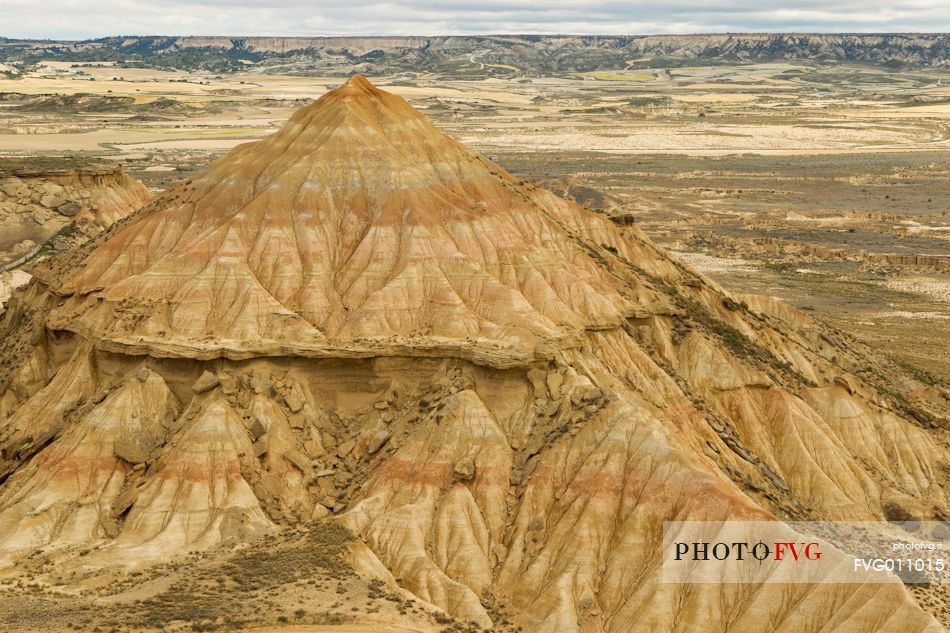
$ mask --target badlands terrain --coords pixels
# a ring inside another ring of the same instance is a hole
[[[240,68],[158,68],[43,47],[32,57],[7,61],[0,115],[3,119],[4,280],[9,293],[0,329],[0,626],[17,630],[356,630],[691,631],[939,631],[950,623],[946,585],[681,586],[660,583],[656,553],[663,519],[749,518],[947,521],[948,515],[947,141],[948,75],[934,59],[889,67],[833,58],[824,61],[630,57],[620,67],[542,70],[475,50],[453,65],[366,79],[296,75],[310,59],[247,58]]]
[[[176,61],[181,66],[207,65],[207,41],[40,46],[5,40],[7,79],[0,79],[0,156],[110,158],[155,191],[180,181],[235,145],[273,132],[293,111],[343,81],[317,72],[363,70],[370,61],[393,74],[373,80],[409,100],[446,131],[525,179],[575,198],[587,207],[630,216],[658,242],[732,289],[778,297],[882,347],[911,368],[948,380],[947,235],[949,78],[939,36],[927,48],[926,66],[920,63],[920,41],[889,48],[880,41],[851,40],[848,48],[825,37],[769,39],[771,50],[779,50],[782,60],[741,61],[734,47],[714,56],[715,39],[675,39],[677,56],[650,49],[651,57],[628,56],[616,69],[610,59],[553,71],[538,66],[536,49],[513,42],[449,39],[441,48],[430,50],[431,69],[421,72],[389,67],[416,49],[388,40],[335,41],[317,54],[267,57],[301,42],[263,41],[243,44],[263,49],[258,62],[243,58],[237,70],[177,70],[161,62]],[[846,50],[877,50],[896,66],[858,64]],[[11,234],[7,239],[36,243],[37,228]],[[600,45],[583,49],[622,56],[627,49]],[[811,43],[820,63],[789,43]],[[99,58],[121,54],[140,60],[124,63]],[[455,51],[450,60],[432,50]],[[556,42],[560,47],[578,46],[576,41]]]

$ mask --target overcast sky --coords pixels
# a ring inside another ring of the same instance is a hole
[[[425,0],[414,2],[359,0],[315,1],[285,0],[0,0],[0,37],[81,39],[111,35],[297,35],[422,34],[545,33],[625,34],[780,31],[851,32],[950,31],[950,0],[639,0],[604,2],[585,0]]]

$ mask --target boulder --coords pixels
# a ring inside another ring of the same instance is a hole
[[[212,372],[205,370],[192,386],[193,391],[196,393],[204,393],[216,387],[220,384],[219,378]]]
[[[48,209],[55,209],[66,204],[68,201],[64,196],[61,189],[58,191],[48,191],[42,194],[39,199],[39,203],[44,207]]]
[[[68,202],[55,208],[56,212],[66,217],[72,217],[76,215],[79,211],[81,207],[78,203],[72,202]]]
[[[5,195],[15,199],[25,198],[29,196],[29,190],[19,178],[13,177],[8,177],[0,181],[0,189]]]
[[[475,472],[475,462],[470,458],[466,457],[456,462],[453,466],[453,475],[456,480],[466,481],[474,478]]]

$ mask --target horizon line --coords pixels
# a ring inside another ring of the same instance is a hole
[[[581,37],[601,37],[608,38],[629,37],[633,38],[656,37],[747,36],[789,35],[796,36],[950,36],[950,31],[777,31],[715,31],[680,33],[566,33],[548,32],[527,33],[510,32],[451,34],[391,34],[365,33],[322,35],[282,35],[268,34],[254,35],[208,34],[197,33],[187,34],[119,34],[80,38],[37,37],[0,35],[0,41],[49,42],[84,43],[113,38],[210,38],[233,39],[331,39],[358,38],[448,38],[483,37],[553,37],[558,38]]]

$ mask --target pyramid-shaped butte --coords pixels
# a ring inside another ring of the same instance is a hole
[[[942,629],[897,580],[889,584],[735,585],[662,583],[662,522],[675,519],[937,519],[948,516],[946,397],[860,344],[789,307],[761,297],[731,295],[654,247],[642,234],[514,178],[446,136],[402,100],[357,77],[295,114],[283,129],[259,142],[238,147],[194,180],[181,184],[85,248],[54,258],[0,315],[0,520],[0,576],[55,570],[35,580],[72,592],[68,578],[173,560],[183,551],[204,550],[203,564],[230,558],[231,546],[260,547],[259,535],[293,538],[294,528],[348,528],[347,565],[420,603],[481,627],[544,633],[611,633],[621,631],[935,633]],[[246,590],[232,606],[251,622],[270,623],[267,606]],[[288,596],[304,596],[322,609],[319,587],[294,582]],[[142,597],[137,590],[107,597],[113,602]],[[235,579],[221,576],[213,585],[229,592]],[[259,595],[268,600],[284,591],[277,586]],[[330,602],[353,599],[345,587]]]
[[[207,172],[165,196],[95,251],[81,272],[60,290],[76,298],[55,314],[54,327],[74,331],[121,349],[145,349],[187,356],[281,354],[291,350],[298,355],[387,354],[411,347],[417,353],[455,353],[499,365],[552,355],[586,328],[616,327],[639,309],[636,301],[622,295],[623,281],[601,266],[592,251],[610,247],[647,268],[663,264],[648,246],[617,240],[607,221],[540,190],[520,185],[515,178],[448,137],[402,99],[373,87],[364,77],[356,77],[295,114],[281,130],[259,142],[238,147]]]

